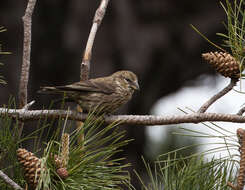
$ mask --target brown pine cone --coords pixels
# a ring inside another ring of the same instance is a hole
[[[231,54],[224,52],[211,52],[207,53],[203,53],[202,56],[209,64],[213,66],[213,67],[216,71],[217,72],[226,77],[239,79],[238,78],[240,77],[240,69],[239,63]]]
[[[65,179],[69,176],[68,172],[66,168],[60,168],[56,170],[57,174],[63,179]]]
[[[41,171],[41,164],[40,159],[36,157],[33,153],[30,152],[25,149],[20,148],[17,150],[17,154],[18,160],[22,166],[24,170],[24,174],[27,182],[30,188],[31,187],[33,189],[37,188],[35,187],[37,186]]]

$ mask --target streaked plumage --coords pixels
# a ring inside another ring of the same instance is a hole
[[[57,94],[65,94],[67,100],[75,102],[80,105],[84,112],[88,112],[94,110],[95,108],[100,111],[102,110],[103,113],[111,113],[115,112],[118,108],[128,102],[131,98],[135,90],[139,90],[138,80],[136,75],[130,71],[118,71],[109,76],[92,79],[86,81],[82,81],[78,82],[68,85],[64,86],[46,87],[41,87],[40,93]]]

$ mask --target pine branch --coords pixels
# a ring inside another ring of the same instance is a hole
[[[100,6],[99,7],[96,11],[95,15],[94,16],[93,23],[88,39],[82,62],[81,65],[80,79],[83,80],[87,80],[89,77],[90,64],[92,52],[92,49],[94,42],[95,37],[98,29],[102,21],[106,11],[107,6],[109,2],[109,0],[101,0]]]
[[[217,122],[226,122],[241,123],[245,123],[245,116],[234,114],[207,113],[192,113],[194,114],[180,115],[157,116],[153,115],[112,115],[103,117],[105,123],[112,123],[116,121],[120,122],[124,124],[133,125],[166,125],[186,123],[197,123],[210,121]],[[74,111],[68,110],[70,111],[62,110],[32,110],[16,109],[0,108],[0,116],[4,116],[8,115],[10,117],[24,121],[29,120],[37,120],[44,117],[51,118],[58,118],[60,117],[65,119],[66,117],[70,120],[84,121],[88,116],[87,114],[81,113]]]
[[[216,101],[220,98],[222,97],[230,91],[231,91],[236,84],[238,80],[236,79],[231,79],[230,83],[223,89],[212,97],[205,103],[204,103],[198,111],[199,113],[203,113]]]
[[[4,180],[6,184],[10,185],[13,189],[18,190],[23,190],[23,188],[22,188],[11,179],[4,173],[0,170],[0,177]]]

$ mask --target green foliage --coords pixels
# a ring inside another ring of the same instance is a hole
[[[217,34],[223,37],[224,37],[225,46],[229,47],[232,51],[232,55],[241,63],[241,71],[243,70],[245,51],[244,47],[245,41],[244,42],[245,26],[245,14],[244,7],[245,9],[245,4],[243,0],[238,1],[238,0],[233,1],[232,3],[227,0],[226,1],[226,6],[221,2],[222,7],[223,7],[227,17],[227,23],[225,23],[225,26],[227,30],[227,34],[223,34],[219,33]]]
[[[242,73],[244,69],[245,63],[244,64],[245,54],[245,47],[244,49],[245,42],[244,38],[245,32],[245,5],[244,0],[236,0],[232,1],[226,0],[224,5],[221,1],[220,3],[223,8],[225,12],[227,17],[227,21],[224,25],[227,31],[227,33],[217,33],[217,35],[222,37],[224,42],[223,46],[229,48],[233,57],[237,60],[240,65],[241,76],[243,76]],[[217,48],[224,52],[226,51],[218,45],[212,42],[195,27],[192,25],[190,26],[200,35],[212,45]]]
[[[225,150],[229,151],[231,149],[235,147],[227,143],[217,143],[217,145],[221,145],[220,147],[212,148],[203,152],[190,155],[185,157],[179,158],[179,152],[185,149],[191,149],[199,145],[195,145],[181,148],[159,156],[153,167],[149,164],[144,161],[145,166],[147,171],[149,181],[144,180],[143,178],[136,173],[142,185],[142,189],[147,190],[156,190],[161,189],[176,190],[190,189],[207,190],[228,190],[227,181],[235,183],[236,177],[235,179],[239,166],[239,164],[235,158],[237,155],[222,156],[222,158],[213,158],[209,160],[204,157],[211,153],[218,153]]]
[[[188,146],[184,146],[180,148],[159,156],[157,160],[152,166],[144,161],[148,177],[148,181],[142,177],[136,172],[137,175],[142,185],[142,189],[147,190],[156,190],[160,189],[177,190],[189,189],[208,190],[228,190],[227,181],[236,184],[236,178],[239,166],[238,141],[235,134],[212,122],[208,123],[201,123],[206,127],[205,132],[198,130],[180,128],[179,132],[175,135],[185,136],[191,138],[201,139],[202,138],[213,139],[213,142],[209,143],[201,143]],[[184,150],[191,150],[194,148],[200,148],[204,146],[208,147],[206,149],[202,149],[202,152],[194,153],[183,157],[180,153]],[[212,155],[221,155],[220,157],[214,156]],[[187,114],[187,111],[181,110],[182,111]],[[212,158],[208,159],[211,154]],[[189,109],[189,111],[193,111]]]
[[[22,174],[21,169],[17,161],[16,150],[17,150],[20,143],[20,141],[18,141],[16,137],[18,132],[18,122],[15,121],[6,115],[1,117],[0,118],[0,169],[5,173],[11,178],[16,180],[15,182],[21,185],[25,184],[24,183],[23,175]],[[1,189],[12,189],[3,182],[1,178],[0,181],[0,185]],[[15,102],[13,101],[15,100],[10,100],[9,104],[9,108],[14,107]]]
[[[226,160],[220,159],[213,159],[209,161],[204,160],[203,156],[195,156],[189,159],[182,159],[170,158],[173,157],[169,154],[166,160],[156,162],[153,169],[152,169],[150,165],[144,162],[147,170],[148,176],[150,180],[149,184],[145,184],[144,180],[138,175],[142,185],[142,189],[147,190],[163,190],[161,189],[174,190],[195,189],[202,190],[228,190],[227,181],[234,182],[234,173],[236,170],[235,162],[231,162]]]
[[[115,159],[115,154],[121,151],[121,147],[127,145],[129,141],[124,139],[125,131],[118,129],[118,123],[114,123],[110,125],[104,126],[102,117],[95,117],[92,113],[84,123],[82,130],[72,130],[74,122],[69,122],[60,118],[58,119],[49,120],[46,118],[42,118],[37,122],[35,122],[37,129],[23,138],[18,139],[18,120],[12,120],[7,114],[0,118],[0,169],[8,175],[12,179],[21,186],[25,187],[26,183],[21,166],[17,160],[16,150],[24,145],[28,145],[28,150],[32,152],[37,156],[41,157],[41,164],[44,169],[42,170],[39,183],[37,189],[42,189],[63,190],[67,189],[76,190],[104,189],[108,190],[121,189],[126,186],[130,189],[130,177],[126,169],[131,164],[125,164],[124,158],[119,158]],[[70,133],[69,152],[69,157],[67,169],[69,175],[67,179],[62,179],[57,173],[57,165],[54,160],[54,155],[60,155],[61,151],[61,135],[66,131],[73,131]],[[11,188],[4,183],[0,177],[0,189],[10,190]],[[84,140],[79,144],[77,140],[81,134],[84,134]],[[15,107],[15,102],[10,100],[9,108]],[[53,136],[49,131],[56,126]]]
[[[119,163],[124,159],[112,159],[113,155],[120,151],[119,148],[127,144],[129,140],[122,140],[126,131],[119,131],[116,123],[104,127],[102,126],[103,122],[101,118],[95,119],[92,114],[85,122],[82,130],[76,130],[71,134],[69,160],[67,170],[69,174],[69,177],[65,179],[61,179],[57,173],[54,161],[54,155],[60,155],[61,144],[59,140],[55,139],[48,142],[47,147],[44,152],[42,160],[43,165],[48,169],[43,170],[39,184],[38,189],[45,187],[55,190],[71,189],[73,190],[86,189],[90,190],[99,189],[103,190],[104,189],[108,190],[113,189],[121,189],[121,185],[128,185],[130,179],[128,174],[124,169],[130,165],[128,164],[123,164]],[[79,144],[76,142],[81,133],[85,134],[83,143]]]

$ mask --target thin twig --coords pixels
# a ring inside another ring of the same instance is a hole
[[[93,22],[88,39],[83,58],[81,65],[80,79],[82,80],[86,80],[89,78],[90,62],[91,61],[92,49],[95,37],[98,29],[102,21],[106,11],[107,6],[109,2],[109,0],[101,0],[100,6],[99,7],[96,11],[96,12],[94,16]]]
[[[27,110],[35,103],[35,101],[31,101],[31,102],[25,105],[22,109]]]
[[[227,185],[234,190],[238,190],[237,187],[230,182],[228,180]]]
[[[237,114],[238,115],[243,115],[243,114],[245,111],[245,107],[241,108]]]
[[[25,14],[22,18],[24,27],[24,31],[23,48],[23,58],[20,81],[19,86],[19,108],[23,108],[27,103],[27,89],[29,77],[30,64],[31,48],[31,36],[32,16],[33,12],[36,2],[36,0],[29,0],[27,6],[25,13]],[[24,124],[25,123],[20,123],[19,128],[19,137],[21,136]]]
[[[218,122],[226,122],[241,123],[245,123],[245,116],[240,116],[236,114],[232,114],[210,113],[192,113],[194,114],[178,115],[166,115],[162,116],[148,115],[112,115],[102,117],[107,124],[119,121],[122,123],[129,125],[146,125],[150,126],[155,125],[166,125],[186,123],[197,123],[209,121]],[[37,120],[41,118],[58,118],[60,117],[65,119],[67,116],[69,120],[85,121],[88,116],[87,114],[69,110],[70,111],[62,110],[30,110],[16,109],[0,108],[0,116],[4,116],[8,115],[10,117],[24,121],[29,120]]]
[[[36,1],[37,0],[29,0],[28,3],[25,13],[25,14],[22,19],[23,19],[24,29],[23,49],[23,60],[21,74],[19,88],[19,107],[21,108],[27,104],[27,88],[29,77],[30,60],[31,50],[31,31],[32,19],[32,15]]]
[[[236,79],[231,79],[231,80],[228,86],[227,86],[222,90],[209,99],[206,103],[204,103],[198,111],[200,113],[204,113],[213,103],[226,94],[233,89],[233,88],[236,84],[238,80]]]
[[[11,179],[4,173],[0,170],[0,177],[3,179],[6,184],[10,185],[13,189],[18,190],[23,190],[23,188],[22,188]]]

